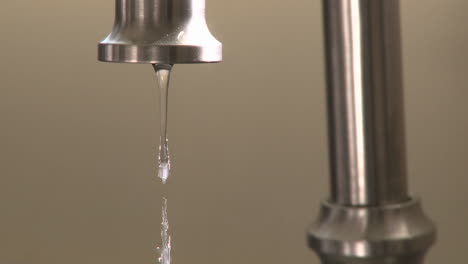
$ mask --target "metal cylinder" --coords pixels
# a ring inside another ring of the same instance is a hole
[[[398,0],[323,0],[326,59],[328,112],[331,177],[331,198],[323,203],[318,220],[309,228],[308,239],[309,245],[319,256],[324,264],[422,264],[426,252],[435,241],[436,229],[432,222],[424,215],[420,202],[408,196],[407,185],[404,133],[401,48]]]
[[[399,4],[397,0],[323,0],[327,76],[327,89],[330,143],[331,185],[331,201],[343,205],[363,206],[396,203],[408,200],[406,175],[401,58],[399,14]]]
[[[218,62],[222,60],[222,44],[213,37],[207,26],[205,18],[205,0],[116,0],[116,12],[113,30],[98,46],[98,60],[108,62],[145,63],[160,64],[198,63]]]

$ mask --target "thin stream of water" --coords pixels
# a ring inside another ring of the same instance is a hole
[[[158,86],[160,91],[160,117],[161,123],[160,125],[161,133],[158,160],[158,176],[162,181],[165,185],[170,173],[170,160],[167,135],[167,128],[168,96],[171,68],[172,70],[172,65],[164,64],[153,64],[157,79]],[[161,246],[156,248],[159,254],[158,260],[159,264],[171,264],[171,237],[169,233],[169,223],[167,213],[167,199],[163,196],[161,230]]]
[[[159,255],[160,255],[158,260],[160,264],[170,264],[171,262],[171,237],[169,234],[169,223],[167,215],[167,200],[164,196],[163,199],[162,213],[161,232],[161,246],[157,248]]]
[[[154,69],[156,73],[157,81],[160,92],[160,117],[161,115],[160,124],[161,134],[160,141],[158,161],[159,161],[158,172],[158,176],[165,184],[170,174],[170,160],[168,143],[167,132],[168,95],[170,79],[170,75],[172,67],[172,65],[166,64],[153,64]]]

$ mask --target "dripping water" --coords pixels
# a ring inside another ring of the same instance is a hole
[[[165,184],[170,174],[170,160],[167,135],[168,99],[168,95],[170,76],[172,65],[166,64],[153,64],[160,93],[160,127],[161,131],[158,161],[158,176],[162,181],[163,184]],[[167,199],[163,196],[162,209],[161,234],[161,246],[156,248],[159,254],[159,259],[158,257],[159,264],[171,264],[171,237],[169,234],[169,223],[167,213]]]
[[[158,162],[158,176],[165,184],[170,174],[170,160],[168,144],[167,132],[168,92],[172,65],[166,64],[153,64],[154,69],[156,73],[157,81],[160,93],[160,127],[161,131],[159,151]]]
[[[169,223],[167,215],[167,200],[164,196],[163,199],[162,212],[161,233],[161,246],[157,248],[159,255],[159,264],[170,264],[171,262],[171,238],[169,234]]]

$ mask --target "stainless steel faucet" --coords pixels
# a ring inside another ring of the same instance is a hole
[[[324,264],[422,264],[426,252],[435,241],[435,226],[424,214],[419,200],[409,195],[407,185],[405,148],[399,0],[323,0],[326,59],[329,140],[331,181],[330,198],[323,202],[319,218],[310,228],[308,234],[309,245],[319,256]],[[204,13],[205,0],[116,0],[116,16],[114,28],[111,34],[99,44],[98,57],[100,61],[163,64],[218,62],[222,60],[222,46],[210,33],[206,25]]]

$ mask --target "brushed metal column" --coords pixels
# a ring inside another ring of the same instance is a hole
[[[401,49],[398,0],[366,0],[362,1],[324,0],[324,16],[327,75],[327,90],[329,121],[331,172],[331,202],[347,205],[375,205],[401,202],[408,199],[407,189],[404,132],[404,113],[403,106]]]
[[[329,139],[331,183],[330,199],[323,202],[318,220],[311,227],[308,234],[309,245],[320,257],[324,264],[422,264],[426,252],[435,240],[435,227],[423,212],[420,201],[409,196],[407,185],[404,122],[399,4],[399,0],[323,0],[326,61]]]

